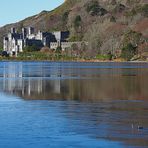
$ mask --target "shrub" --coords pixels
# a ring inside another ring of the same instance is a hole
[[[128,32],[124,34],[123,46],[125,46],[130,43],[134,46],[136,46],[140,43],[142,38],[142,34],[138,32],[131,30],[128,31]]]
[[[116,6],[113,11],[115,12],[113,13],[122,13],[126,8],[126,6],[122,4],[120,4],[116,5]]]
[[[127,60],[128,62],[136,53],[136,48],[130,43],[129,43],[124,47],[122,49],[121,57]]]
[[[129,16],[130,17],[131,16],[132,17],[138,14],[139,13],[141,13],[143,16],[148,17],[148,4],[144,4],[146,5],[138,5],[133,8],[131,8],[133,9],[127,12],[126,13],[127,18]]]
[[[97,2],[99,1],[94,0],[92,1],[91,2],[87,4],[86,9],[86,11],[92,15],[92,16],[99,15],[97,16],[102,16],[106,14],[107,12],[104,8],[100,7],[99,3]]]
[[[137,15],[139,7],[135,6],[137,7],[134,7],[130,10],[125,13],[125,16],[129,17],[133,17],[133,16]]]
[[[107,55],[109,60],[112,60],[113,58],[113,54],[110,52],[109,51]]]
[[[146,17],[148,17],[148,4],[146,4],[142,6],[141,9],[141,13]]]
[[[9,57],[9,55],[6,51],[2,51],[1,55],[4,57]]]
[[[66,11],[62,16],[62,28],[66,30],[67,30],[67,25],[69,13],[69,11]]]
[[[76,35],[75,33],[73,37],[72,35],[69,39],[70,42],[81,41],[82,41],[83,37],[83,34],[81,33],[77,33]]]
[[[3,50],[0,46],[0,51],[4,51]]]
[[[116,18],[113,16],[111,16],[110,21],[111,22],[116,22]]]
[[[78,45],[74,43],[73,45],[72,43],[71,50],[75,51],[78,50]]]
[[[69,15],[69,11],[66,11],[63,15],[62,17],[62,21],[65,22],[67,21]]]
[[[116,0],[111,0],[111,4],[114,5],[118,4],[117,3]]]
[[[23,51],[26,52],[30,52],[37,51],[41,50],[35,45],[31,45],[33,46],[28,46],[24,47]]]
[[[56,49],[56,53],[61,53],[62,51],[62,49],[59,45]]]
[[[78,37],[75,35],[76,36],[71,36],[69,39],[70,42],[73,42],[78,41]]]
[[[74,21],[74,27],[77,28],[81,26],[81,22],[82,20],[80,15],[76,16],[76,17]]]

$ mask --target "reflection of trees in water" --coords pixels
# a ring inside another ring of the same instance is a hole
[[[123,100],[130,99],[147,99],[148,94],[147,90],[146,83],[148,79],[146,75],[138,76],[126,76],[119,75],[115,76],[99,76],[98,78],[90,79],[82,79],[78,80],[73,79],[69,80],[62,80],[60,79],[54,80],[39,78],[32,79],[28,78],[26,79],[20,78],[15,80],[13,79],[8,79],[3,82],[4,87],[4,91],[15,94],[27,99],[62,99],[83,100],[102,100],[123,99]]]
[[[118,99],[124,99],[122,100],[131,99],[147,99],[148,94],[146,84],[147,81],[148,83],[148,79],[146,75],[144,76],[143,74],[142,79],[135,76],[123,76],[119,75],[121,76],[105,77],[103,77],[103,76],[98,79],[86,80],[75,81],[74,79],[71,85],[71,98],[76,99],[74,98],[79,98],[85,100],[99,100]],[[130,86],[130,90],[129,88]]]
[[[121,69],[117,68],[107,69],[100,68],[100,69],[94,68],[96,69],[84,69],[76,68],[65,69],[61,67],[58,63],[54,63],[49,66],[42,64],[23,66],[23,63],[10,63],[4,65],[3,77],[4,77],[2,84],[2,90],[12,94],[21,96],[22,98],[29,99],[60,99],[83,100],[98,100],[121,99],[125,100],[128,99],[147,99],[148,94],[147,87],[148,78],[146,69]],[[78,79],[68,78],[71,76],[75,77]],[[63,79],[63,75],[66,79]]]

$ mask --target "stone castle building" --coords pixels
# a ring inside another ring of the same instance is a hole
[[[23,48],[27,46],[31,46],[34,45],[39,48],[41,48],[45,46],[47,46],[52,49],[56,49],[59,45],[62,49],[63,50],[65,50],[65,48],[70,47],[72,43],[71,42],[67,42],[67,38],[69,37],[69,33],[68,31],[64,32],[59,31],[50,33],[51,32],[43,32],[39,31],[36,33],[35,34],[34,28],[30,27],[28,28],[22,28],[22,29],[21,33],[18,33],[15,28],[11,28],[11,32],[8,33],[7,37],[4,37],[3,42],[3,47],[4,51],[5,51],[11,56],[17,56],[18,53],[23,52]]]

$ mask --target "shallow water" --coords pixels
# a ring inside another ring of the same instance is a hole
[[[63,62],[0,62],[0,147],[10,148],[15,147],[26,148],[67,147],[89,147],[97,148],[104,147],[115,147],[119,148],[130,147],[148,147],[148,67],[148,63],[95,63]],[[137,129],[138,126],[142,126],[144,129]]]

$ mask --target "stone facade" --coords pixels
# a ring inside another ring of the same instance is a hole
[[[48,46],[48,47],[56,49],[58,46],[63,45],[64,41],[65,43],[65,47],[67,43],[66,40],[69,36],[69,32],[68,31],[64,32],[59,31],[57,32],[51,32],[53,33],[47,32],[43,32],[39,31],[36,33],[35,34],[34,28],[30,27],[28,28],[22,28],[22,32],[20,33],[17,32],[15,28],[11,28],[11,32],[9,33],[8,33],[7,37],[4,37],[3,43],[3,47],[4,51],[5,51],[11,56],[17,56],[17,55],[19,52],[23,52],[23,48],[27,46],[37,45],[40,49],[41,48],[44,46]],[[51,46],[53,47],[50,47]]]
[[[55,42],[51,42],[50,44],[50,48],[53,49],[57,49],[57,47],[61,47],[62,51],[64,51],[68,48],[72,47],[73,44],[75,44],[79,47],[81,47],[82,42],[59,42],[61,43]]]

